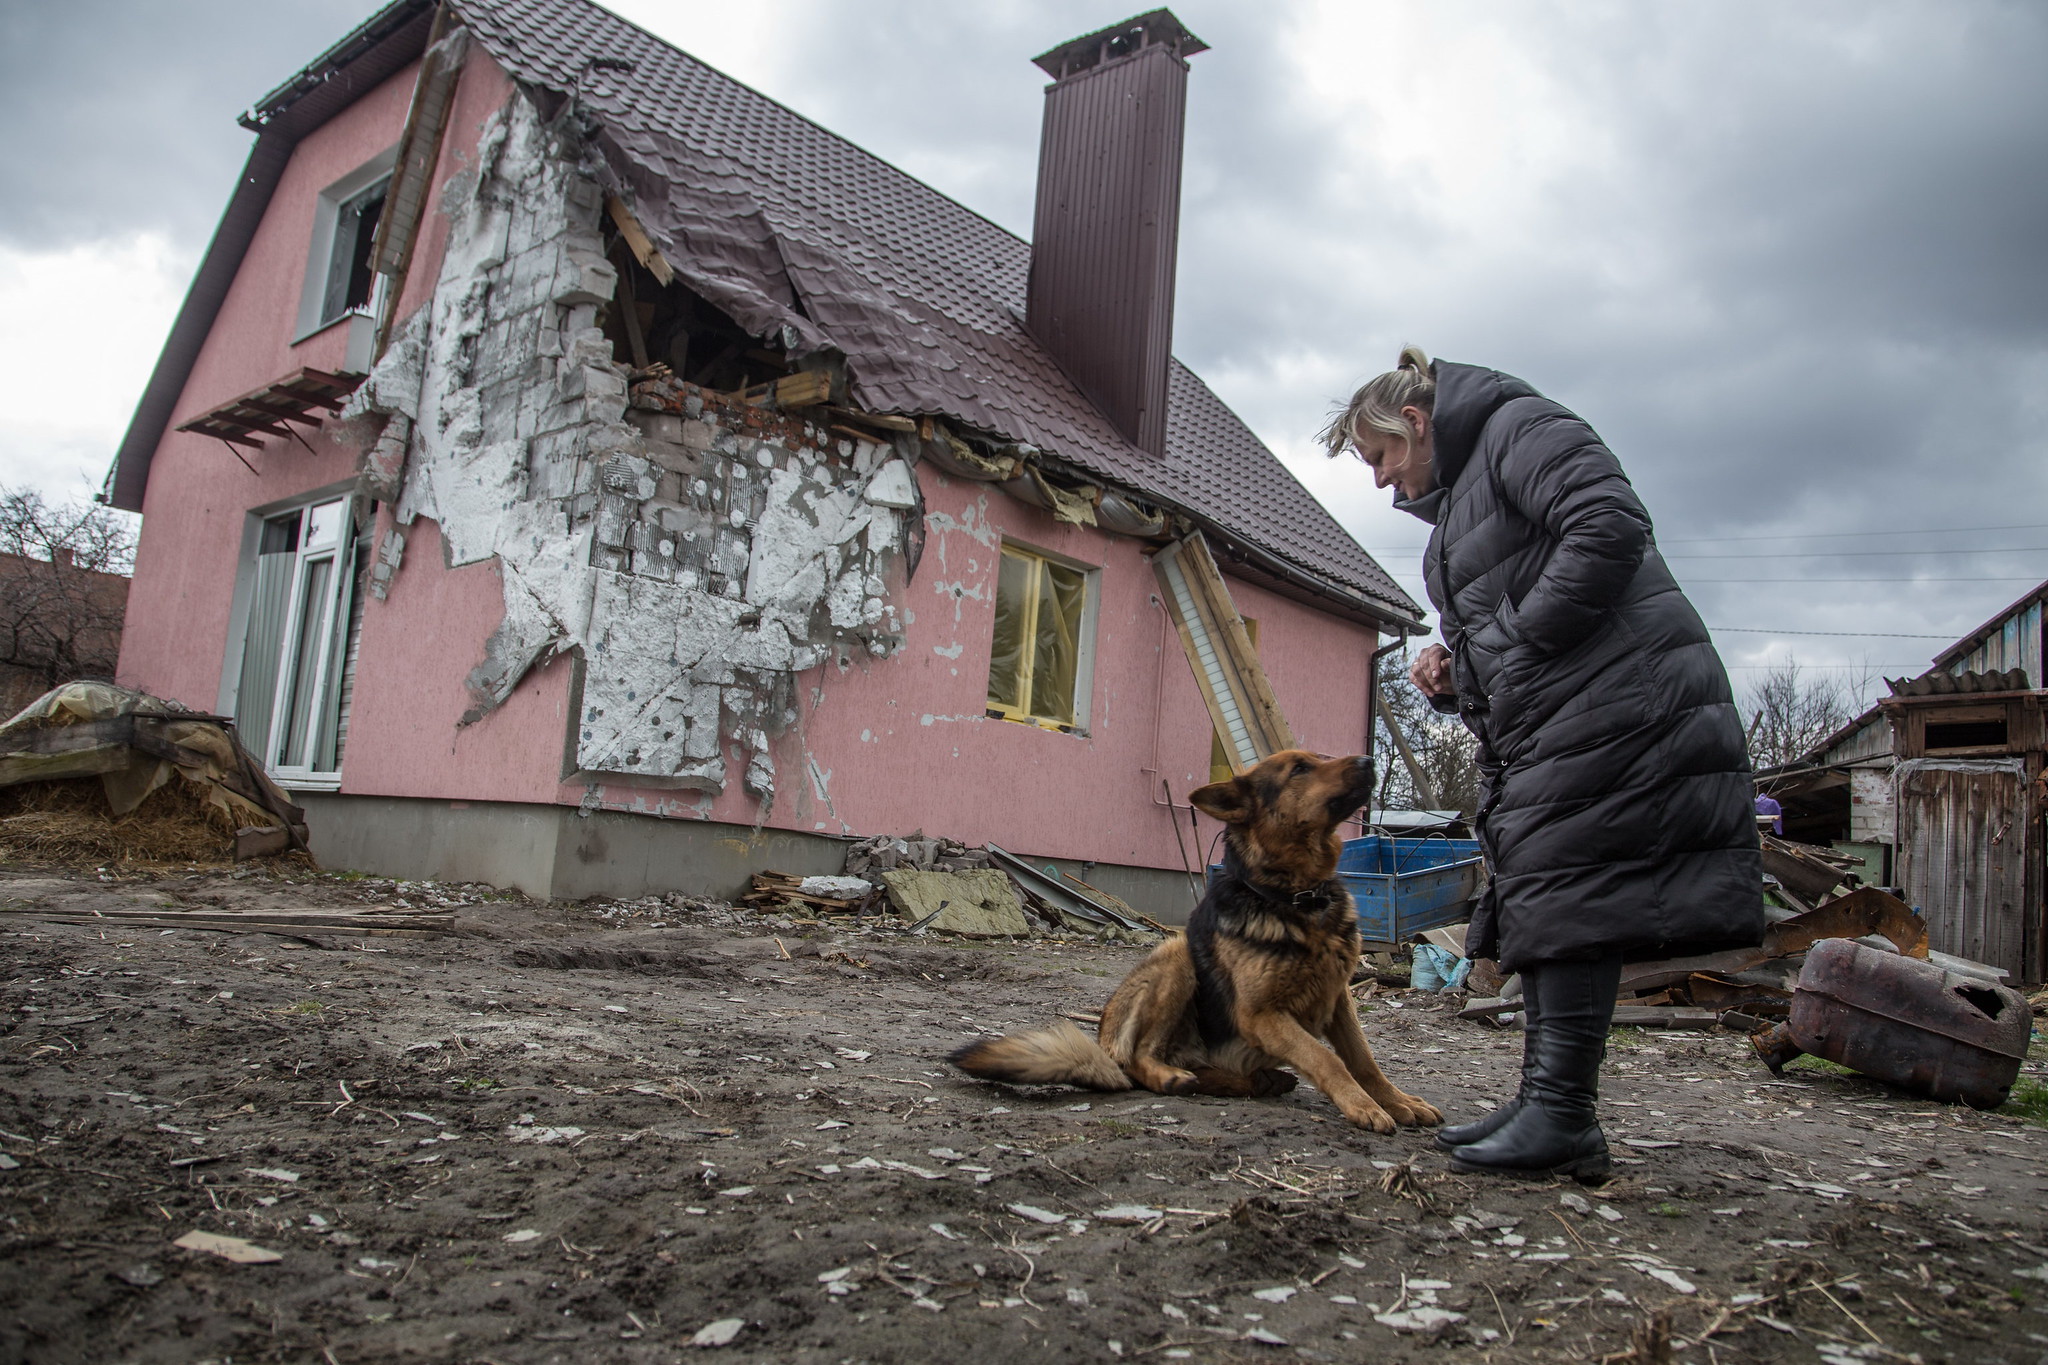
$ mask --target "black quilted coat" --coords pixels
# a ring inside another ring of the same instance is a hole
[[[1679,589],[1653,542],[1651,521],[1616,459],[1587,424],[1519,379],[1483,368],[1438,362],[1435,413],[1435,491],[1399,505],[1434,524],[1425,562],[1427,587],[1452,653],[1458,708],[1477,737],[1485,781],[1480,832],[1493,880],[1468,937],[1468,953],[1496,957],[1504,969],[1618,952],[1636,959],[1757,944],[1764,928],[1759,851],[1744,734],[1723,667],[1698,614]]]

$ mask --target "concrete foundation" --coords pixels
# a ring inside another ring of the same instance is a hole
[[[839,874],[850,839],[809,833],[600,810],[584,815],[571,806],[297,792],[293,798],[307,809],[313,854],[324,868],[400,878],[484,882],[541,898],[638,897],[669,891],[735,900],[747,892],[753,872],[772,870],[798,875]],[[1019,853],[1036,866],[1070,872],[1165,924],[1184,924],[1195,902],[1186,875],[1180,871],[1078,862]]]

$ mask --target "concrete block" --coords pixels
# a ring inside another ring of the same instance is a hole
[[[678,476],[688,477],[695,474],[700,465],[697,453],[680,444],[648,436],[643,438],[643,447],[645,455],[660,467]]]
[[[1005,873],[991,869],[960,872],[925,871],[903,868],[881,874],[889,902],[907,924],[929,919],[929,929],[974,938],[1029,935],[1031,927]]]
[[[627,413],[627,420],[640,430],[647,438],[670,444],[680,444],[682,440],[683,420],[680,415],[661,411],[636,411]]]
[[[552,297],[554,303],[567,307],[599,305],[611,301],[617,286],[617,273],[614,267],[600,256],[589,255],[579,252],[566,252],[555,276]]]
[[[702,452],[711,450],[719,433],[717,427],[710,421],[698,420],[683,424],[680,439],[684,446],[694,451]],[[690,401],[700,401],[693,394]]]
[[[587,397],[596,398],[618,397],[623,401],[626,391],[626,383],[624,377],[611,368],[592,365],[570,365],[565,367],[558,384],[558,390],[562,398],[570,400]]]

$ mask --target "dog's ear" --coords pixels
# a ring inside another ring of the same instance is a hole
[[[1188,799],[1195,808],[1227,824],[1244,823],[1250,819],[1252,812],[1252,802],[1249,789],[1241,778],[1234,777],[1226,781],[1208,784],[1191,792]]]

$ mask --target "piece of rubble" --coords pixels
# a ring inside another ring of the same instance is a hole
[[[172,1245],[185,1249],[212,1255],[237,1264],[271,1264],[283,1261],[283,1255],[241,1238],[193,1230],[175,1240]]]
[[[964,937],[1026,937],[1032,930],[1006,874],[986,869],[961,872],[889,871],[881,876],[891,904],[908,923]]]

